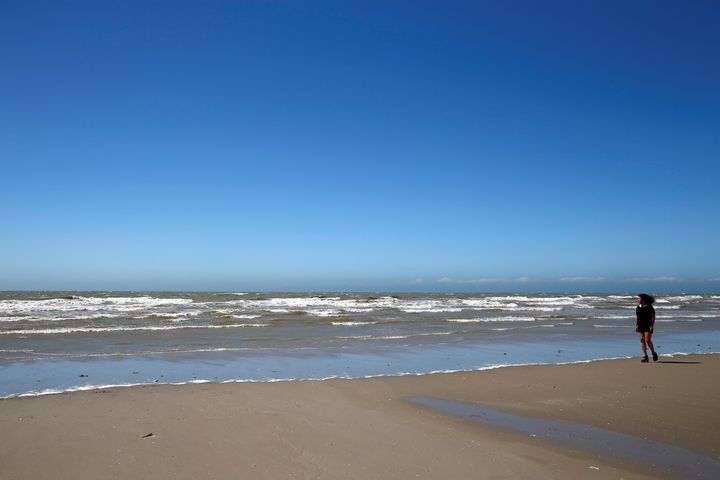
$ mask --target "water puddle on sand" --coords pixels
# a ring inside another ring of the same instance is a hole
[[[406,399],[411,403],[435,409],[441,412],[495,427],[505,428],[525,433],[533,437],[547,439],[598,453],[611,455],[663,469],[680,478],[720,478],[720,462],[688,450],[624,434],[613,432],[595,427],[569,422],[512,415],[488,408],[472,404],[422,397],[413,397]]]

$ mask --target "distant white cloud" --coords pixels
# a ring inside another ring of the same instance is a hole
[[[422,277],[418,277],[413,280],[410,281],[411,284],[416,284],[423,283],[424,279]]]
[[[680,280],[676,277],[670,276],[658,276],[656,277],[635,277],[627,278],[623,281],[630,282],[675,282]]]
[[[526,276],[519,277],[514,279],[506,279],[490,277],[486,277],[471,279],[453,279],[449,277],[445,276],[437,280],[437,282],[442,283],[465,284],[486,284],[509,283],[513,282],[522,283],[526,283],[531,279]]]
[[[469,284],[476,284],[497,283],[502,280],[495,278],[487,278],[465,279],[453,279],[449,277],[443,277],[437,280],[440,283]]]
[[[707,279],[708,281],[715,282],[720,281],[720,277],[713,277],[715,278],[711,278]]]
[[[604,281],[606,277],[598,276],[567,276],[565,277],[561,277],[559,280],[563,282],[579,283],[592,282],[597,282]]]

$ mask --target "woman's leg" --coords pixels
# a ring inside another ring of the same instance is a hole
[[[642,350],[644,358],[645,357],[647,357],[646,340],[646,332],[640,332],[639,335]]]
[[[649,346],[651,351],[653,355],[653,359],[655,360],[657,359],[657,355],[654,348],[654,345],[651,339],[652,339],[652,332],[645,332],[644,335],[645,339],[645,343]]]

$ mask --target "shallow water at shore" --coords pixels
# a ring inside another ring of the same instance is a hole
[[[661,443],[584,424],[514,415],[473,404],[423,397],[414,397],[407,400],[411,403],[436,409],[445,413],[487,425],[518,431],[526,434],[533,438],[546,439],[598,453],[620,457],[667,471],[680,478],[717,478],[720,473],[720,463],[714,459],[688,450]]]

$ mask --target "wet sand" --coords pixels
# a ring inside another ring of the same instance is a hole
[[[639,364],[638,359],[605,361],[570,365],[510,367],[480,372],[349,380],[144,386],[0,400],[0,479],[111,478],[195,479],[200,478],[445,478],[576,478],[582,474],[596,478],[670,478],[689,476],[692,472],[683,468],[653,467],[651,460],[633,461],[573,442],[559,442],[513,429],[451,415],[406,400],[413,396],[467,403],[522,417],[571,422],[643,439],[705,456],[713,463],[720,460],[720,355],[662,357],[657,364]]]

